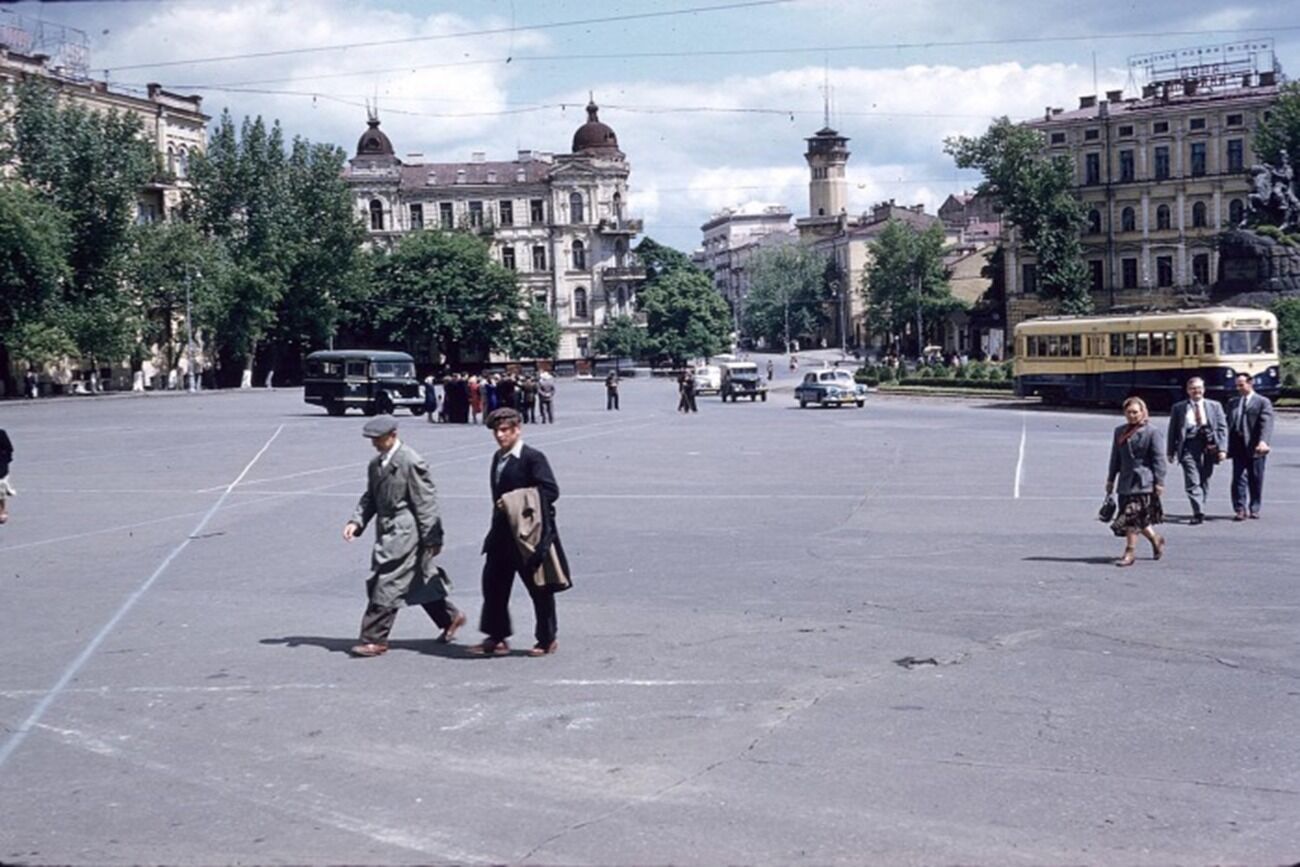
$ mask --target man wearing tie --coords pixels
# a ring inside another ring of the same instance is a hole
[[[1273,406],[1268,398],[1254,392],[1253,378],[1247,374],[1239,374],[1236,378],[1237,395],[1229,403],[1229,452],[1233,462],[1231,495],[1235,513],[1234,520],[1259,519],[1266,460],[1270,449],[1274,420]]]
[[[1209,481],[1216,464],[1226,458],[1228,442],[1228,427],[1222,406],[1216,401],[1206,401],[1204,381],[1199,377],[1192,377],[1186,384],[1187,399],[1176,403],[1172,406],[1167,436],[1167,456],[1169,463],[1181,465],[1186,490],[1192,509],[1191,525],[1203,524]]]
[[[567,572],[567,563],[555,529],[555,502],[559,496],[559,488],[546,456],[540,451],[523,444],[520,412],[504,406],[490,413],[485,420],[499,446],[491,462],[490,487],[494,506],[490,529],[481,549],[486,558],[482,576],[483,603],[480,625],[486,639],[469,650],[476,655],[505,656],[511,652],[507,640],[512,633],[509,600],[516,573],[520,576],[531,598],[535,616],[535,645],[527,652],[529,656],[544,656],[557,652],[557,621],[554,589],[536,586],[527,578],[537,569],[550,547],[539,547],[532,562],[523,563],[507,517],[500,500],[504,493],[535,486],[539,493],[549,536]]]

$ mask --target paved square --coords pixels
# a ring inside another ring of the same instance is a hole
[[[1169,556],[1121,571],[1108,564],[1123,545],[1095,520],[1115,415],[873,397],[864,410],[796,410],[788,390],[752,406],[702,398],[698,416],[677,416],[671,382],[626,381],[621,412],[605,412],[600,384],[561,381],[554,427],[529,427],[525,438],[548,453],[562,488],[558,517],[577,586],[559,598],[560,654],[477,661],[462,653],[477,631],[444,649],[419,610],[399,615],[393,652],[372,661],[346,657],[360,621],[368,547],[340,539],[371,453],[356,415],[337,420],[301,403],[299,390],[0,406],[0,421],[15,443],[13,520],[1,530],[0,861],[115,864],[309,863],[778,864],[803,863],[1283,863],[1300,853],[1300,555],[1300,424],[1280,418],[1260,522],[1230,523],[1226,467],[1214,479],[1216,519],[1198,528],[1168,523]],[[476,616],[491,439],[482,428],[406,420],[402,436],[433,464],[449,543],[441,560],[458,584],[454,599]],[[531,609],[515,590],[516,647],[531,645]],[[1187,513],[1176,472],[1165,502],[1170,513]]]

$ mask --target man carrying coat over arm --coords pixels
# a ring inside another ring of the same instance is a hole
[[[482,578],[483,602],[480,629],[487,637],[469,651],[477,655],[505,656],[510,652],[507,640],[512,633],[509,600],[516,573],[520,576],[532,600],[536,622],[534,647],[527,653],[531,656],[543,656],[557,652],[556,588],[533,580],[546,558],[554,554],[567,582],[568,566],[556,531],[554,502],[559,498],[559,488],[545,454],[522,443],[521,417],[516,409],[502,407],[489,414],[486,421],[499,447],[491,460],[489,480],[493,504],[492,522],[481,550],[486,556]],[[541,541],[527,561],[523,557],[502,497],[525,488],[536,488],[539,496],[543,529]]]
[[[389,636],[399,608],[419,603],[442,632],[437,641],[449,643],[467,619],[447,598],[451,585],[444,571],[431,563],[442,548],[443,534],[434,487],[427,464],[418,453],[398,440],[396,419],[388,415],[374,417],[363,427],[363,435],[369,439],[378,453],[368,466],[368,484],[342,534],[349,543],[362,534],[372,519],[376,519],[376,535],[372,553],[372,573],[366,584],[369,601],[361,623],[360,642],[349,650],[356,657],[375,657],[387,652]]]

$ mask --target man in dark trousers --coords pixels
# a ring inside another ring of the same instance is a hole
[[[1236,522],[1248,518],[1259,519],[1266,460],[1269,452],[1274,423],[1274,409],[1269,399],[1255,392],[1252,376],[1240,373],[1235,380],[1238,395],[1230,400],[1228,411],[1229,441],[1228,452],[1233,462],[1231,493]]]
[[[607,410],[619,410],[619,377],[617,371],[610,370],[605,380],[605,385],[607,396]]]
[[[396,419],[383,414],[368,421],[362,431],[378,453],[368,466],[368,484],[342,534],[348,543],[360,536],[373,518],[378,518],[372,557],[372,573],[366,585],[369,602],[362,619],[360,642],[349,650],[356,657],[375,657],[387,652],[389,636],[399,608],[419,603],[442,632],[437,641],[449,643],[467,619],[447,598],[451,586],[444,571],[431,563],[441,550],[444,536],[429,468],[421,456],[398,439]]]
[[[0,524],[7,523],[9,516],[6,502],[7,498],[16,494],[8,479],[10,465],[13,457],[13,450],[11,442],[4,429],[0,429]]]
[[[482,577],[483,602],[480,629],[487,637],[469,651],[476,655],[504,656],[511,652],[507,640],[512,634],[509,601],[515,577],[519,575],[531,597],[536,621],[534,646],[527,655],[540,657],[557,652],[557,622],[554,590],[534,585],[527,577],[535,572],[553,544],[567,574],[568,568],[555,526],[555,503],[559,496],[559,488],[545,454],[523,443],[520,413],[512,408],[501,408],[489,414],[487,421],[498,446],[490,466],[490,488],[494,506],[490,529],[481,549],[486,556]],[[542,504],[545,539],[528,562],[522,562],[518,547],[500,500],[504,494],[527,487],[537,487]]]
[[[1192,509],[1191,525],[1203,524],[1210,479],[1215,466],[1227,457],[1228,435],[1226,417],[1220,403],[1205,398],[1205,386],[1202,377],[1191,377],[1186,384],[1187,399],[1175,403],[1171,409],[1166,446],[1168,462],[1181,467],[1187,493]]]

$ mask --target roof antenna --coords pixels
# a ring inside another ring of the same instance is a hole
[[[824,128],[830,128],[830,99],[829,70],[828,59],[824,64],[824,82],[823,86],[824,102]]]

